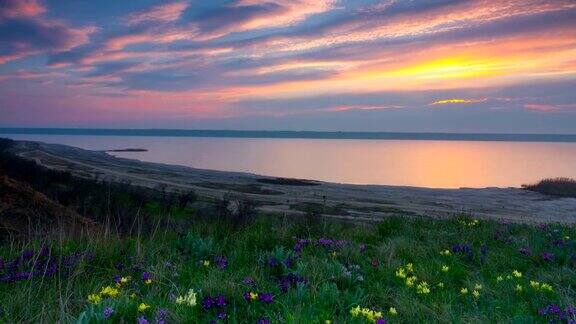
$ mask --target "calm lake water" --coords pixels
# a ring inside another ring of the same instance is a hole
[[[0,135],[9,138],[70,145],[86,149],[97,150],[133,148],[144,148],[149,152],[131,152],[111,153],[117,156],[154,162],[183,165],[198,168],[248,172],[264,175],[312,179],[342,183],[399,185],[448,188],[496,186],[500,187],[517,186],[550,177],[576,177],[576,143],[532,142],[437,141],[433,140],[296,139],[164,137],[58,135]]]

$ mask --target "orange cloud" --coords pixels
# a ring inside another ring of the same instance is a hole
[[[431,103],[430,105],[437,105],[456,104],[467,104],[484,102],[488,99],[464,99],[455,98],[451,99],[439,100]]]

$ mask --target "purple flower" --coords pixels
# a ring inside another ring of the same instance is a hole
[[[204,309],[207,310],[211,309],[214,306],[215,302],[213,298],[209,296],[205,296],[207,297],[204,297],[201,304]]]
[[[221,295],[216,296],[214,301],[216,306],[219,308],[222,308],[226,306],[227,304],[226,300],[224,296],[225,295],[219,294]]]
[[[145,281],[151,280],[152,278],[151,274],[148,272],[146,271],[142,273],[142,280]]]
[[[262,318],[261,318],[257,320],[257,324],[270,324],[271,322],[268,318],[264,317]]]
[[[246,292],[243,294],[243,298],[247,301],[251,301],[251,296],[250,292]]]
[[[142,316],[138,318],[137,321],[138,324],[149,324],[149,321],[143,316]]]
[[[382,318],[378,318],[375,322],[375,324],[386,324],[386,321]]]
[[[268,260],[268,266],[273,268],[278,266],[280,264],[278,260],[274,257],[270,257]]]
[[[359,247],[361,253],[365,252],[367,248],[365,244],[360,244]]]
[[[540,253],[540,256],[544,261],[549,262],[554,261],[554,254],[549,252],[545,252],[547,251]]]
[[[243,282],[244,284],[253,288],[257,287],[256,286],[256,283],[254,281],[251,277],[248,277],[244,278]]]
[[[215,257],[214,258],[214,262],[218,268],[222,270],[226,268],[228,264],[227,258],[223,256],[217,256]]]
[[[273,295],[271,293],[267,293],[263,292],[261,293],[259,293],[259,300],[267,304],[269,304],[273,302]]]
[[[228,317],[227,313],[223,312],[219,312],[217,315],[217,318],[221,320],[223,320],[227,318]]]
[[[106,307],[103,312],[104,318],[107,319],[111,317],[114,313],[114,312],[113,308],[109,307]]]
[[[157,324],[164,324],[167,316],[168,316],[168,312],[166,309],[162,308],[158,310],[155,317],[155,320]]]
[[[533,255],[532,254],[532,253],[529,247],[523,247],[519,249],[519,252],[524,255],[529,256]]]
[[[121,277],[120,275],[116,275],[113,277],[113,281],[118,284],[121,282]]]

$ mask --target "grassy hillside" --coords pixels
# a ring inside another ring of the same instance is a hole
[[[519,323],[544,322],[573,323],[576,318],[576,228],[558,225],[536,226],[500,223],[459,216],[444,221],[409,217],[388,218],[378,223],[347,223],[324,220],[312,209],[307,216],[296,219],[275,215],[255,215],[253,205],[242,197],[224,197],[219,200],[198,197],[191,193],[174,193],[141,189],[125,184],[113,184],[74,178],[66,173],[49,171],[9,155],[9,143],[0,141],[0,259],[0,323],[94,323],[115,322],[135,323],[346,323],[509,322]],[[61,224],[67,214],[84,220],[85,225],[65,236],[57,225],[55,236],[45,224]],[[98,231],[83,230],[95,227]]]
[[[147,235],[89,237],[42,244],[41,241],[3,245],[0,249],[2,260],[0,271],[0,322],[97,322],[145,319],[151,322],[198,322],[221,321],[249,323],[281,322],[304,323],[373,323],[380,317],[387,322],[543,322],[554,319],[565,321],[574,317],[576,294],[575,228],[556,226],[535,227],[458,218],[449,221],[413,220],[390,218],[377,225],[358,225],[319,222],[305,225],[277,217],[261,217],[252,223],[237,227],[224,220],[197,219],[191,227],[182,233],[159,229]],[[354,310],[356,306],[372,309],[374,313],[365,312]],[[183,298],[192,288],[196,300]]]

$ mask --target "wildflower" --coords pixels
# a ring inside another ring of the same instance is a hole
[[[468,294],[468,289],[466,288],[462,288],[460,291],[461,294],[464,295]]]
[[[375,320],[375,324],[386,324],[386,322],[383,318],[379,318]]]
[[[530,284],[530,286],[537,290],[540,289],[540,283],[536,281],[532,281],[531,279]]]
[[[196,306],[197,302],[197,298],[196,294],[193,289],[190,289],[186,295],[177,297],[175,302],[180,305],[181,304],[186,304],[192,307]]]
[[[119,290],[110,286],[105,286],[107,287],[102,288],[100,292],[100,295],[103,297],[110,297],[114,298],[118,296],[119,294]]]
[[[204,267],[208,267],[210,265],[210,261],[208,260],[204,260],[202,263],[202,264]]]
[[[150,306],[144,303],[141,303],[138,307],[138,311],[141,312],[146,312],[150,307]]]
[[[480,296],[480,292],[477,290],[473,290],[472,294],[475,298],[479,298]]]
[[[373,258],[371,261],[371,265],[373,268],[377,268],[379,265],[379,261],[377,259]]]
[[[121,277],[120,279],[120,283],[123,284],[125,284],[129,282],[130,281],[130,277]]]
[[[444,256],[450,256],[451,254],[451,253],[447,248],[446,250],[440,251],[440,254]]]
[[[389,310],[389,314],[392,315],[397,315],[397,311],[396,308],[392,307],[390,307]]]
[[[474,288],[476,290],[480,290],[484,287],[482,285],[477,283]]]
[[[553,287],[550,284],[544,283],[541,284],[541,289],[544,290],[551,292],[553,291]]]
[[[337,254],[336,251],[333,251],[331,254],[332,258],[336,258]]]
[[[92,294],[88,296],[88,301],[96,305],[100,303],[102,299],[99,294]]]
[[[325,320],[325,324],[332,324],[332,321],[330,320]]]
[[[524,255],[527,256],[533,255],[532,254],[532,253],[529,247],[523,247],[519,249],[519,252]]]
[[[167,316],[168,318],[168,312],[166,309],[162,308],[158,310],[155,317],[155,323],[158,324],[164,324],[166,319]]]
[[[412,276],[407,278],[406,279],[406,284],[408,287],[412,287],[417,279],[416,276]]]
[[[547,251],[540,253],[540,257],[541,257],[543,261],[550,262],[554,261],[554,254],[550,252],[545,252]]]
[[[270,293],[266,293],[264,292],[259,294],[259,300],[267,304],[269,304],[273,302],[273,295]]]
[[[407,265],[406,263],[406,267],[407,271],[411,273],[414,272],[413,265],[412,263],[408,263]]]
[[[512,273],[513,276],[518,278],[522,277],[522,273],[516,270],[515,269]]]
[[[215,301],[215,305],[220,308],[225,307],[227,304],[226,300],[224,296],[220,294],[221,295],[217,295],[214,300]]]
[[[401,266],[396,272],[396,276],[400,278],[406,278],[406,274],[403,268]]]
[[[367,248],[365,244],[360,244],[359,247],[359,249],[361,253],[365,252]]]
[[[444,288],[444,283],[443,282],[439,282],[438,284],[437,282],[437,287],[440,288]]]
[[[218,268],[222,270],[226,268],[228,264],[228,261],[226,257],[222,256],[217,256],[214,258],[214,262]]]
[[[443,265],[441,270],[443,271],[441,272],[448,272],[449,271],[449,267],[447,265]]]
[[[144,316],[140,316],[142,317],[139,317],[137,321],[139,321],[136,323],[141,324],[149,324],[149,322]]]
[[[257,299],[258,299],[258,293],[252,292],[246,292],[244,295],[244,299],[248,301],[253,301]]]
[[[517,284],[515,288],[516,291],[518,292],[522,292],[523,290],[523,286],[519,284]]]
[[[502,276],[497,276],[496,280],[499,282],[503,281],[504,280]]]
[[[254,281],[251,277],[246,277],[245,279],[244,277],[243,283],[248,286],[255,288],[256,287],[256,283]]]
[[[272,322],[269,319],[264,317],[265,318],[261,318],[257,320],[257,324],[269,324]]]
[[[227,313],[223,312],[219,312],[217,315],[217,318],[221,320],[223,320],[227,318],[228,317]]]
[[[142,275],[142,280],[148,285],[152,283],[152,277],[150,273],[148,272],[143,272]]]
[[[136,293],[132,293],[130,296],[131,299],[135,299],[137,297]]]
[[[212,297],[208,296],[206,296],[202,301],[202,303],[201,304],[204,309],[207,310],[211,309],[214,305],[215,303]]]
[[[419,294],[429,294],[430,292],[430,290],[427,282],[424,281],[420,283],[416,286],[416,292]]]
[[[109,307],[106,307],[103,312],[103,315],[105,319],[107,319],[111,317],[114,313],[114,312],[113,308]]]
[[[360,316],[359,315],[361,311],[360,306],[357,306],[355,307],[350,310],[350,314],[354,317]]]
[[[508,280],[510,280],[512,278],[511,275],[507,275],[506,278]]]

